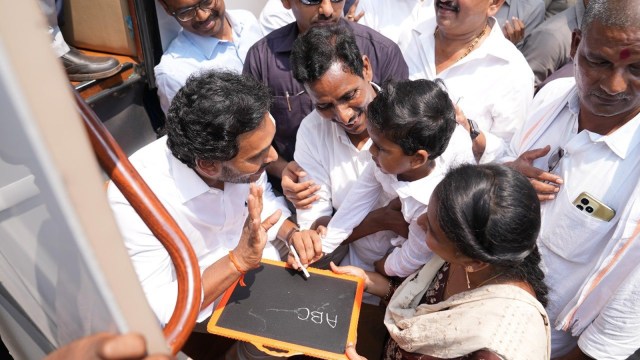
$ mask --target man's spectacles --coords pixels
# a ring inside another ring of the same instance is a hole
[[[317,5],[321,4],[323,0],[300,0],[301,3],[305,5]],[[339,3],[345,0],[329,0],[333,3]]]
[[[208,13],[214,8],[216,7],[218,0],[201,0],[198,4],[180,9],[169,14],[175,17],[178,21],[185,22],[189,21],[196,17],[198,9]],[[164,0],[165,4],[166,6],[166,1]]]
[[[551,172],[550,173],[554,170],[555,170],[563,156],[564,156],[565,152],[563,148],[560,147],[552,153],[548,160],[548,172]]]

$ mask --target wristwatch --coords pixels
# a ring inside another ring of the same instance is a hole
[[[470,136],[471,140],[475,140],[480,134],[480,132],[476,123],[472,120],[468,118],[467,119],[470,129],[469,128]]]

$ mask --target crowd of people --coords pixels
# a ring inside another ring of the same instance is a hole
[[[206,322],[220,294],[263,258],[283,260],[299,268],[289,249],[294,246],[302,263],[364,278],[367,306],[386,306],[383,320],[389,335],[383,354],[384,359],[627,359],[640,348],[640,167],[640,0],[433,0],[355,0],[271,0],[259,20],[247,11],[226,9],[224,0],[157,0],[182,27],[156,67],[157,90],[166,116],[166,135],[136,152],[130,159],[191,241],[203,275],[202,304],[198,322]],[[161,323],[167,323],[175,304],[177,284],[169,256],[115,186],[109,186],[109,200],[148,301]],[[270,357],[248,343],[236,343],[224,356],[229,359],[265,359]],[[346,352],[351,359],[362,358],[352,346]]]

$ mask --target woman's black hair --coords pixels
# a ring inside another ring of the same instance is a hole
[[[546,307],[547,301],[548,289],[544,281],[544,274],[540,266],[541,259],[536,243],[541,221],[540,204],[536,193],[528,179],[515,170],[503,165],[489,164],[485,165],[463,165],[450,171],[435,189],[433,195],[437,201],[436,209],[438,216],[438,223],[447,237],[452,241],[460,252],[470,258],[491,264],[507,278],[525,281],[532,286],[539,301]]]
[[[429,160],[435,159],[445,151],[453,133],[456,125],[455,109],[444,87],[444,83],[439,78],[434,81],[423,79],[418,80],[389,81],[384,84],[381,91],[369,105],[367,111],[368,124],[382,133],[386,138],[400,146],[406,155],[413,155],[419,150],[426,150],[429,154]]]

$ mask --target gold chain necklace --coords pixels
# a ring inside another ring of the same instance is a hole
[[[444,293],[444,297],[447,299],[451,296],[450,291],[449,283],[449,279],[453,277],[453,275],[455,267],[450,264],[450,271]],[[469,289],[470,290],[479,288],[484,285],[497,278],[504,274],[504,272],[501,272],[481,282],[480,284],[476,285]]]
[[[456,61],[457,62],[466,57],[475,47],[480,40],[485,34],[487,30],[487,26],[486,24],[482,31],[478,33],[474,39],[467,48],[467,49],[463,55],[459,57]],[[436,28],[434,32],[434,40],[435,38],[436,40],[440,30],[439,31],[439,26],[436,26]]]

